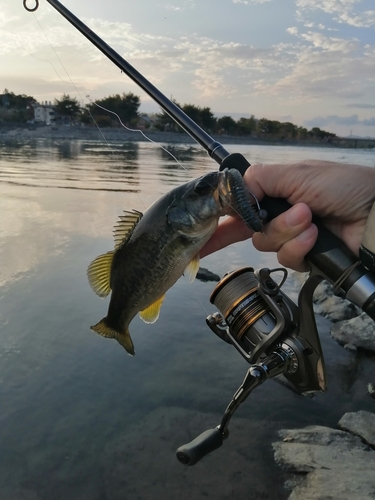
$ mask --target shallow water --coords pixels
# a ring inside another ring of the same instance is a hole
[[[2,265],[0,272],[0,484],[1,498],[105,500],[136,499],[284,499],[288,494],[281,488],[286,475],[274,465],[271,446],[280,428],[315,424],[334,425],[345,411],[372,409],[373,403],[366,395],[363,380],[370,377],[374,362],[369,357],[354,358],[326,336],[322,339],[330,378],[329,393],[303,399],[272,381],[255,391],[235,416],[231,425],[231,436],[220,449],[192,468],[185,468],[175,460],[175,449],[208,428],[216,427],[226,406],[248,368],[236,351],[215,337],[205,325],[205,316],[214,310],[208,300],[213,284],[196,281],[190,286],[182,277],[168,294],[157,324],[146,325],[136,318],[130,326],[138,354],[130,359],[116,342],[101,338],[89,330],[89,326],[105,315],[108,303],[94,295],[87,283],[85,268],[94,257],[113,248],[112,227],[124,209],[143,210],[162,194],[181,183],[216,168],[215,164],[196,146],[175,144],[167,146],[186,169],[180,166],[157,145],[145,143],[61,142],[36,141],[25,143],[2,144],[0,150],[0,256]],[[313,158],[351,162],[374,166],[373,151],[291,147],[241,146],[228,146],[229,151],[242,153],[252,162],[282,162]],[[248,241],[233,246],[203,260],[201,265],[220,275],[229,270],[248,265],[256,268],[276,264],[274,257],[256,252]],[[320,328],[326,328],[325,320],[319,319]]]

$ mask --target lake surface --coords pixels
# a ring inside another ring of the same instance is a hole
[[[194,467],[185,468],[175,459],[175,449],[206,430],[219,424],[223,411],[246,373],[247,365],[233,348],[222,342],[206,327],[205,317],[214,310],[208,299],[214,284],[196,281],[191,285],[182,277],[167,295],[158,322],[148,326],[137,318],[132,322],[131,330],[137,353],[133,359],[115,342],[96,335],[88,329],[106,314],[108,301],[99,299],[90,289],[86,276],[87,266],[94,257],[113,248],[112,229],[121,211],[132,208],[143,211],[162,194],[180,184],[216,168],[216,164],[197,146],[173,144],[164,146],[177,157],[183,168],[158,145],[139,142],[120,144],[96,141],[50,142],[42,140],[24,143],[1,144],[0,151],[0,283],[0,497],[5,500],[22,499],[70,500],[237,499],[285,499],[288,495],[282,486],[287,475],[274,465],[272,447],[279,429],[317,424],[334,426],[345,411],[374,408],[359,378],[371,375],[372,360],[366,357],[360,360],[337,346],[328,336],[322,340],[329,374],[329,392],[312,398],[304,398],[271,381],[254,392],[233,418],[230,437],[221,448]],[[237,146],[228,146],[229,151],[243,153],[251,163],[284,162],[315,158],[375,166],[374,151],[268,146]],[[248,240],[203,259],[202,266],[220,275],[230,270],[249,265],[257,268],[276,264],[275,256],[257,253]],[[319,318],[319,327],[328,328],[325,320]]]

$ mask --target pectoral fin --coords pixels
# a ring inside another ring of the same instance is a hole
[[[100,322],[95,325],[89,328],[94,331],[100,335],[107,338],[113,338],[117,340],[125,349],[131,356],[135,355],[135,351],[133,343],[128,329],[121,333],[115,330],[108,326],[106,322],[106,318],[103,318]]]
[[[158,318],[160,313],[160,309],[165,297],[165,295],[161,297],[147,308],[140,312],[139,314],[141,319],[146,323],[151,323],[149,324],[156,322]]]
[[[189,263],[184,272],[184,276],[188,279],[189,283],[193,282],[198,272],[199,268],[200,260],[199,253],[195,255],[195,256],[190,263]]]
[[[99,296],[104,298],[109,294],[111,290],[110,283],[110,277],[114,251],[111,251],[99,256],[91,262],[88,268],[87,273],[89,283],[93,291]]]

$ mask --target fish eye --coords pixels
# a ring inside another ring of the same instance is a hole
[[[205,195],[210,193],[212,189],[212,185],[204,179],[200,179],[195,185],[194,188],[195,193],[196,193],[199,195]]]

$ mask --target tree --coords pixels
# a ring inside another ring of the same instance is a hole
[[[217,127],[220,133],[228,135],[236,135],[238,132],[238,126],[236,121],[230,116],[223,116],[217,120]]]
[[[238,120],[237,124],[240,135],[251,135],[254,130],[255,132],[256,126],[256,120],[253,115],[249,118],[245,118],[243,117]]]
[[[280,124],[280,137],[283,139],[293,139],[297,137],[297,126],[290,122],[284,122]]]
[[[257,126],[257,135],[272,139],[277,138],[281,136],[282,138],[282,125],[279,121],[275,120],[270,120],[263,118],[258,121]]]
[[[126,125],[132,125],[136,123],[139,117],[140,97],[130,92],[131,93],[123,93],[122,95],[116,94],[97,101],[88,105],[87,107],[90,113],[95,119],[99,123],[100,120],[110,125],[119,126],[121,125],[115,114],[117,114],[122,122]],[[105,121],[102,117],[106,117]]]
[[[318,127],[313,127],[309,132],[310,137],[312,137],[320,140],[327,139],[330,137],[334,137],[337,135],[323,130],[322,130]]]
[[[181,132],[183,131],[181,127],[179,127],[171,116],[163,110],[162,109],[161,113],[157,113],[156,116],[157,120],[156,121],[155,126],[158,130],[163,131]],[[182,110],[181,106],[176,100],[172,99],[172,102]]]
[[[215,129],[216,123],[216,119],[211,111],[208,107],[201,108],[192,104],[184,104],[183,106],[179,105],[176,101],[173,101],[177,106],[197,124],[205,130],[210,131]],[[168,114],[163,111],[162,113],[157,115],[157,122],[155,126],[160,130],[164,130],[175,131],[181,132],[182,130]]]
[[[32,96],[28,96],[24,94],[17,95],[5,88],[0,100],[0,112],[1,116],[5,121],[16,122],[26,122],[34,117],[33,105],[37,102]]]
[[[63,94],[62,99],[54,99],[55,110],[56,114],[69,119],[73,123],[80,113],[81,112],[81,108],[76,98],[71,98],[68,94]]]
[[[205,107],[200,109],[200,123],[201,127],[207,131],[211,131],[215,129],[216,128],[217,120],[211,111],[209,107]]]
[[[306,128],[302,127],[298,127],[297,130],[297,139],[300,140],[306,140],[308,137],[308,130]]]

